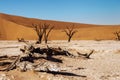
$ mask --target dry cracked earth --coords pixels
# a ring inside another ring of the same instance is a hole
[[[25,71],[22,71],[18,68],[8,71],[0,71],[0,80],[120,80],[120,43],[119,41],[109,40],[99,41],[89,40],[71,41],[70,43],[60,40],[62,41],[49,41],[47,45],[55,48],[59,47],[70,52],[71,53],[76,56],[78,56],[77,52],[79,52],[83,54],[88,53],[92,50],[94,50],[93,54],[89,57],[91,58],[89,59],[82,57],[77,57],[59,56],[54,56],[54,58],[62,60],[62,63],[50,61],[43,59],[37,59],[34,64],[29,62],[24,63],[24,62],[19,64],[19,65],[17,66],[22,68],[23,63],[24,64],[28,65],[26,66],[28,70],[24,72]],[[9,56],[17,56],[23,54],[20,50],[20,47],[27,44],[24,43],[15,41],[0,41],[0,56],[6,55]],[[52,71],[54,73],[42,71],[39,71],[40,69],[48,69]],[[44,42],[41,44],[34,45],[37,47],[38,46],[42,47],[46,47],[46,43],[45,45]],[[5,66],[0,66],[0,69],[2,69],[6,67],[7,65]],[[28,41],[33,44],[34,44],[35,41]],[[0,64],[3,60],[0,59]],[[42,64],[43,66],[41,67],[40,65]],[[34,66],[37,65],[37,67]],[[14,59],[13,60],[14,62]],[[47,65],[47,68],[46,67]]]

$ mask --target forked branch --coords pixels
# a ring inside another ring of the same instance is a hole
[[[74,29],[74,25],[73,25],[69,27],[67,25],[65,30],[62,31],[65,32],[68,37],[68,42],[70,42],[72,37],[73,37],[73,35],[78,31]]]

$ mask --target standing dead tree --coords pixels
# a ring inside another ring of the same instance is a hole
[[[33,26],[35,31],[36,31],[38,38],[38,39],[37,43],[41,43],[42,41],[43,36],[44,32],[43,27],[45,26],[34,24],[31,25]]]
[[[47,43],[48,39],[48,37],[50,33],[54,27],[55,26],[50,27],[50,24],[48,24],[44,23],[43,25],[39,25],[33,24],[31,25],[33,26],[35,31],[36,31],[38,38],[38,39],[37,43],[41,43],[42,41],[43,35],[44,37],[45,43]]]
[[[46,24],[46,22],[43,26],[43,30],[45,43],[47,43],[48,39],[48,37],[51,31],[53,30],[54,26],[50,27],[50,24]]]
[[[116,35],[116,40],[120,40],[120,31],[116,32],[114,32],[115,37]]]
[[[67,26],[65,30],[62,31],[65,32],[68,37],[68,42],[70,42],[72,37],[73,37],[73,35],[78,31],[74,29],[74,25],[73,25],[69,27]]]

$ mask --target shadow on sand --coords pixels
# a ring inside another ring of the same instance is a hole
[[[59,75],[70,76],[82,77],[86,77],[88,76],[74,74],[74,73],[67,72],[63,72],[51,71],[41,71],[43,72],[47,72],[47,73],[55,75]]]

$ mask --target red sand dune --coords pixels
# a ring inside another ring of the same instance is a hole
[[[73,37],[74,40],[92,40],[99,39],[97,40],[105,39],[103,40],[108,39],[115,39],[115,35],[114,37],[113,32],[119,31],[120,29],[120,25],[99,25],[83,24],[79,23],[65,22],[57,21],[47,20],[43,20],[31,18],[29,18],[18,16],[11,15],[0,13],[0,35],[1,33],[0,38],[2,40],[16,40],[18,38],[22,38],[32,40],[37,39],[37,37],[36,33],[33,29],[31,25],[34,24],[43,24],[45,23],[50,24],[50,25],[55,27],[53,31],[50,33],[49,40],[63,40],[67,39],[67,37],[64,32],[61,31],[66,28],[67,25],[68,27],[73,24],[76,26],[74,28],[78,31]]]

